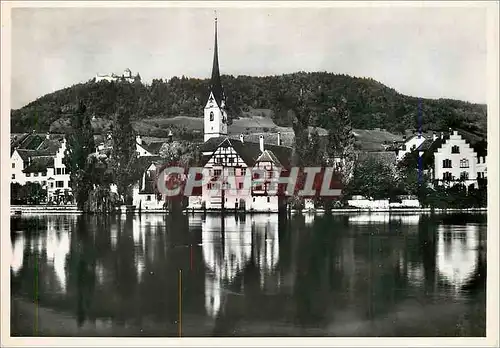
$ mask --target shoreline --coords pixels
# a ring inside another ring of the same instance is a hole
[[[331,209],[329,212],[324,209],[315,209],[291,210],[285,213],[274,211],[241,211],[227,210],[223,213],[228,215],[235,214],[239,215],[266,214],[274,214],[295,215],[299,214],[318,215],[322,215],[328,213],[335,214],[358,213],[437,213],[487,213],[487,207],[482,208],[437,208],[433,209],[429,208],[391,208],[381,209],[359,208],[347,208]],[[10,206],[10,212],[11,216],[20,216],[24,214],[47,214],[51,215],[62,214],[96,214],[113,215],[130,214],[134,215],[151,214],[169,214],[169,212],[164,210],[146,210],[129,212],[119,211],[112,213],[86,213],[76,207],[76,205],[68,206],[50,206],[36,205],[30,206],[25,205],[21,206]],[[221,210],[184,209],[183,214],[221,214]]]

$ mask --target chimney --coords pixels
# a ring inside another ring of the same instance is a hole
[[[259,138],[260,151],[263,152],[264,150],[264,136],[262,135],[260,135]]]
[[[168,137],[169,141],[171,142],[173,138],[173,134],[171,130],[169,130]]]
[[[46,134],[46,139],[50,139],[50,134],[48,131]]]
[[[244,143],[244,138],[243,134],[240,134],[239,137],[241,143]]]
[[[137,134],[136,139],[137,144],[142,145],[142,140],[140,135],[138,135]]]
[[[444,134],[445,133],[441,132],[440,137],[442,140],[444,138]]]
[[[456,129],[454,132],[453,130],[453,135],[458,135],[458,131]]]
[[[280,146],[282,145],[281,140],[281,134],[279,131],[277,135],[278,136],[277,141],[277,145]]]

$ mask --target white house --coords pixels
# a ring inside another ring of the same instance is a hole
[[[397,152],[397,160],[400,161],[409,153],[416,150],[419,147],[423,144],[427,137],[422,134],[416,134],[405,140],[405,141],[399,148]]]
[[[70,175],[66,172],[66,168],[63,163],[63,159],[65,155],[66,143],[64,136],[56,134],[52,135],[48,133],[44,136],[38,134],[32,133],[23,136],[13,144],[11,158],[11,182],[23,185],[30,182],[41,183],[42,187],[47,189],[47,201],[58,201],[64,197],[72,199],[70,183]]]
[[[440,184],[452,185],[459,182],[463,182],[468,187],[472,185],[477,188],[478,186],[478,178],[487,178],[486,155],[485,148],[481,149],[477,146],[477,150],[457,131],[453,131],[453,133],[443,136],[441,144],[434,153],[434,165],[433,178]]]
[[[165,210],[164,204],[165,200],[162,194],[158,193],[155,186],[156,185],[155,181],[158,167],[160,166],[159,157],[149,156],[150,157],[143,156],[138,159],[139,172],[142,173],[140,177],[133,186],[132,191],[133,202],[132,203],[136,208],[142,212],[144,211]]]
[[[164,143],[163,141],[159,141],[145,142],[140,135],[136,135],[136,153],[137,151],[139,157],[156,156],[160,155],[159,154],[160,150]],[[169,134],[169,138],[171,142],[172,137],[172,133],[170,130]]]

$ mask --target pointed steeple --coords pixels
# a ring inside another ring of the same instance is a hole
[[[222,100],[225,104],[225,97],[222,86],[219,67],[218,54],[217,30],[217,17],[215,17],[215,34],[214,53],[212,73],[210,86],[210,90],[214,97],[218,106],[222,108]]]

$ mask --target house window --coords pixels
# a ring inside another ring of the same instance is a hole
[[[243,184],[241,181],[239,184],[238,182],[238,187],[239,189],[243,189]]]
[[[12,168],[15,168],[15,163],[12,163]]]
[[[64,181],[56,181],[56,187],[60,188],[64,187]]]
[[[452,179],[452,174],[449,172],[444,172],[443,175],[443,180],[447,181],[451,181]]]
[[[230,157],[228,161],[230,162],[228,163],[233,163],[234,162],[234,158]]]
[[[255,202],[255,197],[253,197],[253,202]]]
[[[461,159],[460,162],[460,168],[469,168],[469,160],[467,159]]]
[[[50,184],[50,188],[54,188],[54,184],[52,181]]]
[[[270,197],[267,197],[267,202],[270,203]]]
[[[61,168],[56,168],[56,175],[60,175],[61,173]]]
[[[450,159],[447,159],[443,160],[443,168],[452,168],[452,163]]]
[[[15,174],[12,174],[12,179],[15,179]]]
[[[30,177],[31,175],[31,173],[26,173],[26,177]]]
[[[38,177],[38,173],[34,173],[34,177]]]
[[[218,177],[219,176],[222,174],[222,170],[220,169],[214,169],[214,176]]]
[[[151,195],[147,195],[146,200],[147,201],[151,201]]]
[[[461,171],[460,178],[462,180],[468,180],[469,178],[469,173],[465,171],[463,171],[462,173]]]
[[[45,170],[43,173],[42,171],[42,176],[46,176],[47,174],[47,173]]]
[[[461,152],[460,151],[459,146],[455,145],[456,146],[453,146],[451,151],[453,154],[457,154]]]
[[[262,191],[262,185],[257,185],[255,188],[255,190],[260,191]]]
[[[273,178],[273,171],[272,170],[268,172],[268,177],[269,179]]]
[[[46,181],[44,181],[46,180],[42,181],[42,186],[45,186],[46,185]]]
[[[214,114],[211,110],[210,115],[210,121],[214,121]]]
[[[241,176],[245,176],[246,174],[246,168],[241,168]]]

